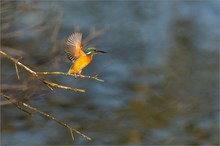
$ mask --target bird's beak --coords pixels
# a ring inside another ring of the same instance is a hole
[[[101,54],[106,53],[108,52],[98,50],[94,51],[98,54]]]

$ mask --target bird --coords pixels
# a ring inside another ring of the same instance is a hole
[[[65,51],[68,59],[73,63],[69,69],[68,72],[68,74],[73,74],[76,79],[77,75],[78,74],[81,79],[82,75],[81,73],[84,68],[90,64],[92,60],[94,55],[99,54],[107,53],[108,52],[98,50],[94,47],[89,47],[85,49],[83,49],[82,40],[82,33],[78,32],[73,32],[68,38],[66,42],[66,46]]]

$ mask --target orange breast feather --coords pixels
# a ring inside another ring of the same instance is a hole
[[[75,64],[74,62],[73,71],[71,72],[78,73],[79,72],[89,64],[92,60],[92,56],[82,56],[77,60],[76,60]]]

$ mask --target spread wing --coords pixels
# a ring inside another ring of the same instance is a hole
[[[65,51],[67,55],[67,58],[74,63],[81,55],[85,55],[86,54],[82,51],[82,47],[83,48],[81,43],[82,37],[82,33],[76,32],[72,34],[68,37],[66,44],[66,48]]]

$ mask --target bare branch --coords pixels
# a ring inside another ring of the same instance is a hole
[[[70,74],[62,72],[37,72],[37,74],[50,75],[54,74],[55,75],[62,75],[71,76],[75,77],[73,74]],[[91,76],[81,75],[83,76],[76,75],[76,77],[80,78],[87,78],[96,80],[102,82],[104,82],[104,80],[98,78],[98,76]]]
[[[40,77],[38,73],[32,70],[23,64],[13,57],[0,50],[0,54],[1,54],[12,61],[16,64],[23,68],[30,73],[39,80],[48,86],[50,86],[63,89],[70,90],[77,92],[85,92],[85,90],[74,88],[70,87],[57,84],[58,83],[51,82],[41,77]]]
[[[48,118],[67,128],[70,130],[72,139],[74,140],[73,134],[72,131],[78,134],[84,138],[91,141],[92,139],[79,131],[73,128],[67,124],[62,121],[61,121],[50,115],[45,112],[42,111],[30,105],[20,101],[18,101],[15,99],[2,93],[0,93],[0,95],[6,98],[7,100],[12,101],[17,101],[12,104],[15,104],[18,108],[18,105],[21,105],[34,112],[42,115],[43,116]]]
[[[40,78],[38,79],[40,80],[47,85],[50,86],[58,88],[66,89],[67,90],[71,90],[77,92],[85,92],[85,90],[74,88],[70,87],[57,84],[58,83],[51,82],[47,80]]]

